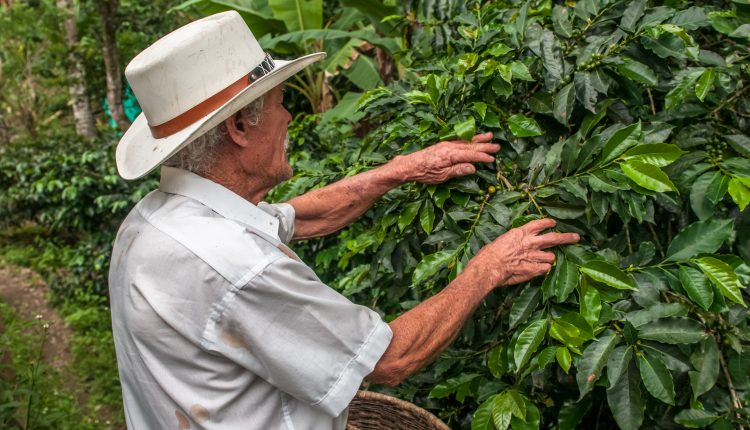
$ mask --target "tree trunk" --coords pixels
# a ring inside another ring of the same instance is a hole
[[[129,128],[130,123],[125,114],[122,102],[122,89],[120,71],[116,41],[116,34],[119,24],[116,18],[116,13],[119,6],[119,0],[98,0],[98,9],[103,28],[102,39],[103,54],[105,66],[107,89],[107,98],[110,111],[112,116],[120,130],[124,131]]]
[[[77,135],[87,138],[94,138],[97,134],[93,114],[88,101],[85,83],[85,74],[83,62],[76,50],[78,43],[77,26],[74,12],[72,6],[72,0],[56,0],[57,7],[63,12],[64,16],[63,28],[65,41],[69,50],[68,57],[70,66],[69,77],[70,81],[69,92],[71,99]]]

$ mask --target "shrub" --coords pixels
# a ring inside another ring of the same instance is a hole
[[[375,307],[390,319],[443,288],[480,248],[508,229],[546,215],[558,220],[557,230],[581,233],[581,244],[558,249],[556,268],[545,278],[495,291],[438,361],[394,391],[438,410],[456,428],[607,428],[615,424],[622,429],[692,427],[735,428],[748,424],[748,336],[745,286],[750,282],[750,224],[743,211],[750,201],[750,156],[747,48],[749,7],[741,2],[671,2],[655,7],[645,1],[587,0],[572,3],[517,1],[408,3],[401,27],[407,49],[398,56],[406,78],[365,94],[359,104],[366,115],[356,127],[321,125],[307,144],[318,147],[327,135],[334,154],[324,157],[311,150],[312,160],[297,164],[298,175],[275,191],[281,197],[350,174],[397,154],[447,139],[469,138],[477,131],[492,131],[503,147],[495,165],[482,166],[475,177],[454,180],[438,187],[409,184],[386,195],[367,215],[332,239],[311,241],[299,251],[316,264],[319,274],[357,302]],[[360,142],[353,130],[367,130]]]

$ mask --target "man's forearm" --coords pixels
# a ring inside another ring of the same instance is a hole
[[[393,334],[391,343],[374,370],[366,379],[385,385],[394,386],[432,361],[453,341],[468,318],[487,294],[493,289],[495,283],[476,266],[469,266],[455,280],[439,293],[416,306],[390,323]]]
[[[379,198],[390,190],[406,182],[408,178],[399,167],[399,156],[390,162],[377,168],[349,177],[294,198],[288,202],[294,207],[296,216],[294,240],[299,240],[327,235],[332,233],[346,226],[368,210]]]

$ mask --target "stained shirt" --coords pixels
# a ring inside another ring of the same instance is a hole
[[[134,207],[120,228],[113,250],[109,280],[113,330],[127,426],[132,430],[151,429],[345,429],[348,403],[388,346],[392,335],[389,326],[373,311],[353,303],[326,285],[285,245],[293,236],[294,210],[289,204],[256,206],[218,184],[184,170],[163,166],[160,188],[150,193]]]

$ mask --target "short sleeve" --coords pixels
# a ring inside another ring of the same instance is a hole
[[[287,257],[279,257],[228,300],[208,337],[213,349],[251,371],[296,399],[320,408],[332,417],[338,416],[350,403],[363,380],[372,371],[389,344],[392,336],[391,330],[375,311],[353,303],[320,281],[311,269],[302,263]]]
[[[265,202],[259,202],[258,208],[278,219],[279,223],[279,238],[283,243],[288,244],[291,240],[294,234],[295,214],[295,209],[291,204],[285,203],[270,204]]]

